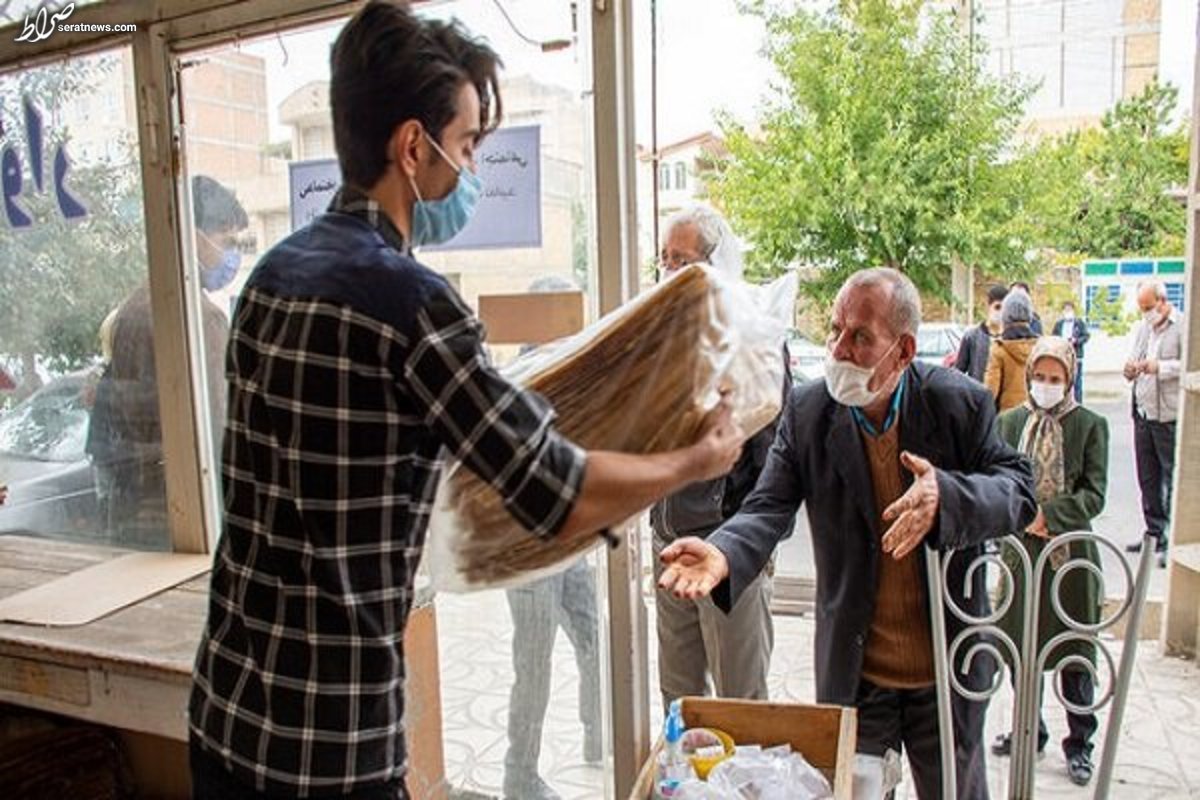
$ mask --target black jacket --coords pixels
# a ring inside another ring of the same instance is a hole
[[[753,489],[766,461],[767,455],[774,439],[779,418],[745,442],[742,455],[732,471],[725,477],[689,485],[654,505],[650,512],[650,524],[659,541],[670,542],[682,536],[706,537],[737,512],[744,500]]]
[[[955,368],[971,377],[977,381],[983,383],[986,372],[992,338],[986,322],[972,328],[964,335],[956,359]]]
[[[1084,347],[1091,336],[1086,321],[1075,317],[1070,330],[1065,330],[1065,319],[1058,319],[1053,329],[1053,335],[1068,339],[1073,339],[1077,359],[1082,360],[1084,356]]]
[[[765,464],[783,411],[771,423],[746,441],[741,457],[731,472],[725,477],[691,484],[655,504],[650,510],[650,523],[655,535],[660,541],[669,543],[682,536],[706,537],[737,512],[746,498],[753,489]],[[792,384],[789,359],[784,349],[784,382],[782,407],[786,407]]]
[[[854,705],[858,690],[864,649],[874,610],[881,536],[869,469],[859,430],[848,409],[832,400],[822,381],[794,388],[759,482],[738,513],[707,540],[725,553],[731,572],[712,597],[726,611],[761,570],[780,539],[790,531],[799,506],[804,503],[809,517],[817,575],[815,660],[818,701]],[[982,552],[982,542],[1027,527],[1037,512],[1029,463],[996,436],[994,399],[985,388],[953,370],[917,363],[910,366],[899,419],[901,447],[931,461],[937,469],[940,498],[939,517],[926,540],[927,546],[964,551],[952,560],[948,584],[962,608],[981,615],[989,609],[983,569],[975,570],[969,600],[964,591],[967,565]],[[990,658],[976,658],[967,685],[979,687],[992,676]],[[949,610],[946,615],[949,641],[963,626]]]

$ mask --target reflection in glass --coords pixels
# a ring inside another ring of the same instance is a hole
[[[103,326],[104,350],[112,354],[97,383],[87,450],[94,465],[100,509],[113,541],[145,547],[166,546],[165,485],[149,287],[145,282],[124,299]],[[234,243],[248,223],[246,213],[231,191],[206,175],[192,179],[193,219],[202,286],[208,292],[223,288],[235,277],[241,256]],[[221,380],[220,358],[228,337],[228,321],[221,309],[205,296],[200,306],[206,355],[217,362],[208,364],[205,372],[210,380]],[[213,418],[223,418],[223,392],[218,385],[208,392]]]
[[[131,52],[124,48],[19,71],[0,79],[0,157],[3,161],[6,202],[0,217],[0,359],[14,386],[0,404],[0,482],[8,485],[7,497],[0,509],[0,533],[28,533],[159,549],[169,546],[163,515],[140,536],[128,537],[112,523],[109,511],[138,516],[114,491],[108,464],[128,441],[113,440],[112,403],[126,401],[111,385],[112,345],[117,309],[146,280],[147,268],[140,171],[137,157]],[[141,494],[159,508],[165,506],[161,481],[145,481]],[[156,397],[152,372],[137,393]],[[153,459],[161,471],[161,451]],[[122,343],[129,327],[122,324]]]

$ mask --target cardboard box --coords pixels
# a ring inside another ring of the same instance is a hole
[[[856,743],[856,711],[852,708],[827,705],[810,705],[688,697],[682,700],[682,711],[686,728],[713,727],[727,732],[736,743],[775,746],[787,743],[813,766],[822,771],[830,782],[837,800],[849,800],[852,796],[853,766]],[[641,771],[629,800],[647,800],[652,797],[657,760],[662,744],[660,739]]]
[[[405,722],[408,750],[408,766],[407,785],[413,800],[445,800],[448,794],[445,776],[436,611],[432,604],[416,606],[410,614],[404,637],[407,676],[405,690]]]
[[[584,327],[585,317],[584,294],[577,291],[564,292],[481,295],[479,299],[479,316],[488,331],[488,342],[492,344],[543,344],[578,332]]]

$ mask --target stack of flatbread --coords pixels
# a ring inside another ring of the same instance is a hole
[[[702,430],[703,421],[723,391],[731,391],[735,417],[748,436],[764,428],[779,412],[783,395],[782,339],[786,323],[765,326],[748,305],[750,295],[743,286],[733,287],[704,266],[691,266],[578,335],[518,381],[545,397],[558,413],[556,429],[583,448],[640,453],[662,452],[694,444]],[[463,590],[511,585],[564,567],[599,541],[593,537],[571,540],[534,538],[508,513],[498,493],[460,465],[454,465],[444,476],[431,529],[434,578],[440,588]]]

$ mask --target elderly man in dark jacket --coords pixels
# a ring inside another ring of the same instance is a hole
[[[952,561],[947,588],[962,608],[983,615],[988,603],[983,571],[977,569],[968,588],[965,568],[987,540],[1027,526],[1037,514],[1028,462],[996,436],[994,401],[985,389],[956,371],[913,362],[921,302],[912,281],[892,269],[857,272],[843,287],[834,306],[825,383],[809,383],[794,389],[763,473],[740,512],[706,540],[682,538],[662,553],[666,568],[659,586],[686,598],[711,594],[718,605],[727,609],[756,577],[804,503],[809,516],[817,574],[816,672],[818,701],[857,707],[859,752],[874,755],[906,749],[920,798],[940,797],[941,771],[930,610],[924,563],[926,548],[965,551]],[[982,740],[985,705],[955,697],[953,704],[959,798],[987,798]],[[992,680],[995,664],[977,657],[964,683],[977,690]],[[962,627],[956,616],[946,614],[947,636],[953,638]]]

